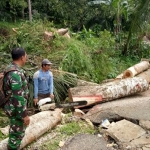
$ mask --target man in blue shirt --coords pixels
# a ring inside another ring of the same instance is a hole
[[[42,62],[42,68],[36,72],[35,72],[33,77],[34,79],[34,104],[37,105],[37,102],[41,99],[49,97],[52,99],[54,98],[53,91],[53,75],[51,71],[49,71],[50,67],[52,63],[47,59],[44,59]]]

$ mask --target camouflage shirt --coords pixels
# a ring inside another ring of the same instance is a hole
[[[12,108],[14,109],[15,115],[19,115],[22,119],[23,118],[27,116],[27,102],[29,94],[28,86],[25,74],[24,75],[24,70],[19,67],[19,66],[14,63],[12,63],[6,68],[6,72],[8,70],[10,70],[10,68],[15,68],[16,70],[17,71],[12,71],[7,73],[4,78],[4,90],[6,95],[9,95],[9,93],[12,93],[10,99],[9,99],[11,107]]]

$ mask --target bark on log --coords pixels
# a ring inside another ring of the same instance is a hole
[[[64,36],[65,37],[70,38],[70,36],[68,32],[68,28],[65,29],[61,28],[62,29],[58,29],[58,30],[54,32],[56,33],[60,36]],[[49,32],[45,31],[44,34],[44,39],[45,41],[53,39],[55,34],[53,32]]]
[[[39,106],[39,109],[40,111],[53,110],[56,108],[55,103],[50,103],[52,104],[45,104],[41,106]]]
[[[65,28],[60,28],[62,29],[58,29],[56,32],[59,34],[57,35],[61,35],[61,36],[66,34],[68,32],[68,28],[64,29]]]
[[[65,37],[69,39],[71,38],[68,32],[62,36]]]
[[[123,77],[123,73],[119,74],[116,78],[117,79],[122,79]]]
[[[150,59],[142,58],[141,57],[141,61],[146,61],[150,62]]]
[[[131,67],[124,71],[123,76],[123,78],[128,78],[133,77],[138,74],[144,71],[145,69],[146,71],[149,67],[149,62],[147,61],[141,61],[141,62]]]
[[[61,121],[62,117],[61,118],[61,113],[60,109],[55,109],[55,111],[49,111],[41,112],[37,114],[30,117],[31,121],[31,124],[27,127],[24,138],[23,139],[21,143],[21,149],[23,148],[30,143],[35,140],[49,130],[55,126]],[[0,142],[0,150],[7,150],[7,146],[8,138]],[[41,118],[42,117],[44,118]]]
[[[150,84],[150,69],[147,70],[143,72],[136,76],[139,77],[146,79],[148,83],[149,82]]]
[[[87,105],[91,105],[101,101],[103,102],[112,100],[123,97],[131,95],[148,90],[149,88],[149,84],[145,79],[138,77],[133,77],[135,78],[130,78],[119,80],[115,80],[117,81],[107,83],[102,85],[96,86],[83,86],[72,88],[70,88],[68,92],[70,101],[76,101],[83,100],[87,100]],[[81,105],[80,108],[83,107]],[[79,107],[75,107],[78,108],[79,108]]]
[[[49,32],[45,31],[44,34],[44,40],[46,41],[54,38],[54,36],[52,32]]]

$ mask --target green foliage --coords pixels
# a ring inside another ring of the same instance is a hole
[[[76,123],[76,122],[73,122],[69,123],[65,125],[61,128],[60,127],[60,131],[58,131],[62,134],[65,134],[70,135],[75,134],[80,131],[80,127],[79,124]]]
[[[90,56],[90,61],[88,60],[90,63],[90,65],[93,67],[90,67],[91,69],[89,73],[91,75],[91,79],[95,82],[101,82],[102,80],[107,78],[107,76],[112,70],[113,65],[111,61],[110,57],[113,57],[115,53],[115,40],[114,38],[109,31],[105,30],[98,33],[98,37],[96,37],[94,36],[94,32],[91,30],[88,31],[84,28],[82,32],[79,32],[78,36],[77,34],[77,38],[87,45],[88,49],[88,52]]]
[[[51,29],[51,27],[54,25],[50,23],[45,21],[46,22],[42,22],[39,20],[40,21],[30,22],[22,22],[19,24],[19,28],[16,28],[16,33],[14,33],[11,31],[9,35],[10,38],[5,40],[4,41],[4,42],[6,46],[1,48],[0,50],[4,50],[8,48],[11,50],[14,47],[20,46],[24,47],[27,51],[27,52],[31,53],[34,52],[34,54],[36,49],[36,53],[39,54],[39,52],[44,53],[44,50],[47,49],[48,45],[48,43],[44,41],[43,40],[43,35],[46,30]],[[9,26],[5,29],[9,28],[8,29],[12,27],[10,26]]]
[[[44,150],[44,149],[47,150],[45,149],[51,150],[55,150],[59,148],[59,145],[60,141],[65,141],[70,138],[76,134],[81,133],[93,134],[98,131],[95,130],[95,129],[85,122],[80,120],[81,121],[72,121],[56,127],[55,129],[50,132],[53,133],[57,133],[57,136],[56,136],[50,140],[43,144],[42,145],[40,148]],[[66,119],[68,118],[69,119],[67,116]]]
[[[13,26],[15,25],[2,23],[2,31],[6,32],[1,32],[2,36],[1,37],[3,42],[0,46],[1,57],[0,59],[1,69],[7,63],[11,62],[10,52],[13,47],[17,46],[21,46],[25,48],[29,57],[30,61],[37,65],[39,67],[31,71],[27,71],[31,77],[36,70],[40,68],[42,58],[48,58],[53,62],[52,71],[54,75],[54,88],[55,100],[58,102],[64,101],[68,95],[68,88],[76,85],[76,79],[79,78],[85,79],[89,81],[93,81],[99,83],[103,80],[109,78],[114,78],[128,67],[130,63],[139,61],[140,56],[148,56],[149,52],[149,48],[141,45],[141,49],[138,54],[133,51],[138,52],[134,48],[131,54],[130,52],[130,57],[122,58],[120,54],[121,54],[120,45],[118,46],[118,40],[116,44],[115,38],[110,32],[106,30],[97,32],[97,34],[90,29],[86,29],[85,26],[82,31],[72,35],[71,39],[68,39],[55,34],[55,38],[48,40],[43,40],[43,35],[45,31],[54,31],[54,24],[49,22],[46,20],[43,21],[39,20],[40,21],[27,22],[27,21],[16,24],[16,32],[11,31]],[[32,67],[36,67],[29,63],[24,67],[25,71]],[[33,93],[31,93],[29,105],[32,106],[32,101]],[[30,91],[33,91],[33,87],[30,85]],[[121,44],[125,41],[121,41],[119,44]],[[65,73],[70,71],[70,74]],[[135,40],[133,39],[136,43],[136,37]],[[56,71],[58,68],[58,72]]]
[[[2,134],[1,130],[0,133],[0,140],[2,140],[8,137],[8,136]]]
[[[91,70],[92,69],[91,62],[88,52],[89,51],[84,51],[80,45],[76,45],[75,43],[70,43],[67,48],[66,53],[66,54],[63,59],[60,66],[62,69],[63,70],[77,74],[79,76],[86,76],[84,77],[88,76],[89,77]]]
[[[95,133],[95,129],[92,127],[94,126],[92,126],[86,122],[81,120],[77,121],[76,121],[72,115],[72,113],[68,113],[64,118],[63,116],[63,119],[61,123],[63,125],[59,128],[57,128],[57,131],[61,133],[61,135],[72,135],[78,133],[88,133],[93,134]]]
[[[9,122],[9,121],[8,117],[7,117],[2,109],[0,109],[0,126],[1,128],[7,126]]]
[[[150,43],[145,41],[142,41],[139,47],[140,48],[139,55],[140,58],[145,58],[149,59],[150,55]]]

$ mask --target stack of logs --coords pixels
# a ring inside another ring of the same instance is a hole
[[[87,105],[85,106],[93,105],[97,104],[97,103],[109,101],[117,99],[123,97],[131,95],[145,91],[149,89],[150,76],[149,61],[141,61],[141,62],[129,68],[119,75],[114,79],[107,83],[104,83],[101,85],[96,84],[98,85],[88,83],[87,85],[83,86],[79,86],[72,88],[69,89],[69,97],[70,101],[76,101],[85,100],[87,101]],[[78,106],[80,107],[75,107],[77,108],[86,107],[84,106]]]

